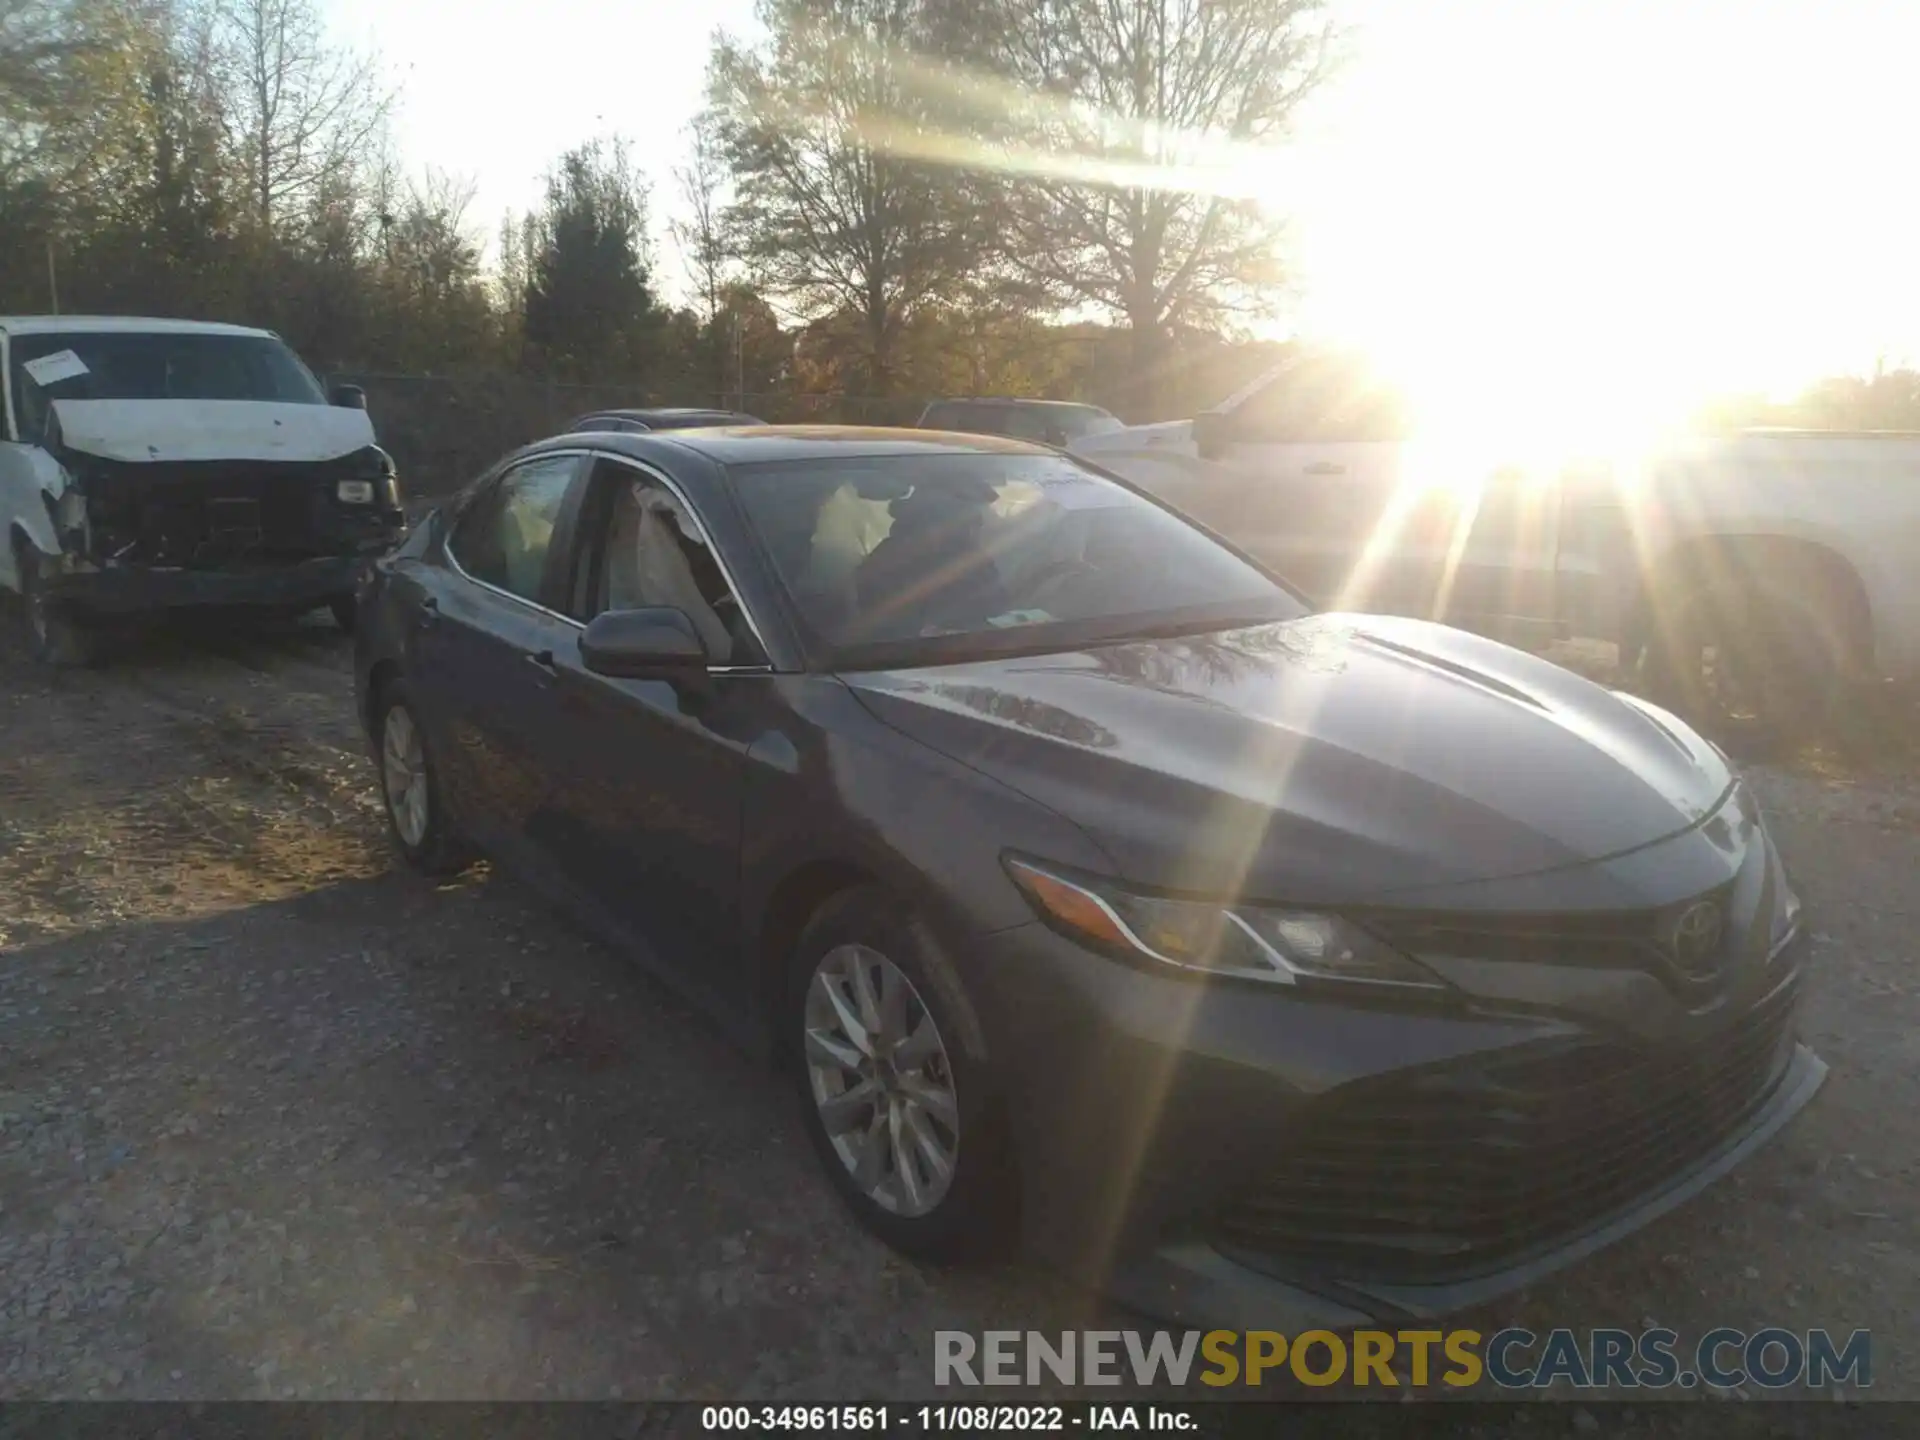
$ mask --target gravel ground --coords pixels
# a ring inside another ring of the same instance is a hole
[[[1130,1323],[1042,1272],[1018,1264],[949,1273],[905,1263],[855,1229],[817,1173],[787,1095],[665,992],[507,881],[481,871],[439,886],[395,868],[351,712],[350,645],[327,624],[157,637],[95,672],[48,676],[26,661],[11,614],[0,638],[0,1398],[931,1398],[932,1331]],[[1920,899],[1920,779],[1896,769],[1842,771],[1809,762],[1755,773],[1812,913],[1818,967],[1804,1034],[1833,1068],[1827,1088],[1797,1123],[1733,1178],[1666,1220],[1472,1324],[1670,1326],[1689,1337],[1717,1325],[1875,1331],[1873,1398],[1920,1398],[1920,1368],[1897,1342],[1920,1303],[1920,1252],[1910,1196],[1920,1161],[1920,1005],[1911,919]]]

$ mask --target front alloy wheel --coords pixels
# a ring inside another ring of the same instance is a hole
[[[996,1252],[1018,1231],[1018,1184],[1005,1100],[983,1029],[959,969],[923,917],[880,886],[860,884],[825,900],[806,925],[794,949],[783,1029],[809,1138],[831,1183],[863,1225],[898,1251],[943,1262]]]
[[[808,988],[804,1019],[804,1052],[810,1091],[825,1133],[856,1189],[884,1211],[910,1219],[930,1214],[945,1199],[955,1175],[962,1136],[951,1062],[938,1027],[922,996],[904,972],[883,954],[862,944],[842,944],[821,957]]]

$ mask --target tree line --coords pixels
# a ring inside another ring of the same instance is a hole
[[[110,311],[227,319],[272,327],[323,368],[415,374],[515,372],[560,381],[629,384],[657,399],[1014,392],[1097,399],[1137,419],[1184,411],[1222,396],[1276,353],[1247,337],[1285,296],[1284,219],[1255,188],[1260,162],[1335,68],[1342,40],[1323,0],[759,0],[760,42],[714,41],[707,104],[672,174],[645,175],[622,139],[588,140],[555,159],[535,207],[500,223],[489,264],[469,181],[403,165],[389,126],[398,100],[376,63],[329,40],[315,0],[0,0],[0,312]],[[1740,408],[1742,420],[1920,424],[1911,372],[1828,385],[1791,410]],[[651,242],[658,184],[671,187],[670,254]]]
[[[0,310],[111,310],[238,319],[273,327],[321,364],[412,372],[488,366],[563,379],[630,380],[664,392],[846,391],[879,397],[952,391],[1087,392],[1137,400],[1173,356],[1200,354],[1215,368],[1238,323],[1271,306],[1277,222],[1246,196],[1178,190],[1173,178],[1197,136],[1264,143],[1326,72],[1329,32],[1318,0],[997,0],[762,0],[763,44],[714,43],[710,106],[695,128],[688,162],[666,177],[643,175],[620,140],[590,141],[555,159],[540,205],[501,224],[493,265],[486,266],[469,184],[441,174],[411,177],[395,153],[388,124],[396,101],[375,64],[328,41],[314,0],[0,0]],[[687,272],[675,305],[649,234],[657,182],[674,188],[673,252]]]

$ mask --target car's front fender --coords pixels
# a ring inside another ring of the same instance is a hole
[[[814,907],[847,884],[872,883],[887,888],[924,917],[965,969],[969,938],[1031,922],[1032,911],[999,864],[1003,849],[1015,848],[1084,869],[1108,869],[1109,861],[1077,826],[1020,793],[877,720],[841,682],[829,676],[795,675],[774,681],[787,689],[784,725],[756,743],[750,755],[742,821],[741,914],[742,967],[755,1028],[763,1035],[785,991],[785,974],[793,943]]]
[[[5,526],[8,542],[0,551],[0,576],[4,576],[10,589],[19,589],[20,580],[15,562],[15,545],[23,539],[48,557],[61,554],[62,548],[54,518],[58,502],[74,484],[70,475],[50,453],[34,445],[0,445],[0,522]]]

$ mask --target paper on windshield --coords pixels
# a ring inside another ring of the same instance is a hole
[[[49,387],[62,381],[89,373],[88,367],[73,350],[68,349],[23,362],[22,368],[41,388]]]
[[[1021,477],[1038,488],[1043,499],[1054,503],[1064,510],[1092,510],[1124,507],[1130,503],[1132,497],[1120,487],[1067,466],[1060,466],[1029,477]]]
[[[1005,628],[1048,623],[1056,618],[1046,611],[1034,609],[1021,609],[1007,612],[988,618],[987,624],[997,628]]]

